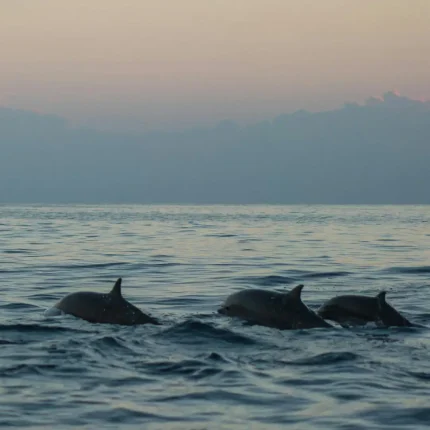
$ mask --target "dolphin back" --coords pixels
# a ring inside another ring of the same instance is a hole
[[[242,318],[247,321],[261,325],[283,329],[313,328],[318,327],[331,327],[330,325],[311,310],[302,302],[300,296],[303,285],[299,285],[287,293],[282,293],[257,289],[249,289],[240,291],[231,295],[227,298],[218,312],[225,315]]]
[[[386,302],[386,293],[387,292],[383,291],[377,295],[378,304],[379,308],[379,316],[381,321],[384,326],[388,327],[393,326],[402,327],[410,327],[415,326],[403,316],[394,308]]]
[[[317,314],[322,318],[337,322],[340,324],[355,324],[362,325],[371,322],[376,322],[378,319],[378,304],[375,297],[371,297],[359,295],[341,295],[333,298],[324,303],[317,311]]]
[[[121,278],[119,278],[110,292],[106,294],[91,292],[77,292],[69,294],[53,306],[63,312],[93,323],[103,323],[125,325],[137,325],[149,323],[154,324],[159,324],[158,320],[146,314],[123,298],[121,291]]]

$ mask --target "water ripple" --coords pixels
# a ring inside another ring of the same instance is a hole
[[[134,428],[181,430],[270,428],[353,429],[425,429],[430,421],[428,398],[430,384],[430,331],[428,327],[383,329],[372,325],[347,330],[341,328],[283,331],[248,324],[218,315],[216,309],[226,296],[239,288],[254,287],[287,291],[296,283],[305,284],[306,303],[316,307],[337,294],[369,294],[387,290],[390,303],[413,321],[430,326],[428,303],[430,260],[428,237],[423,229],[430,224],[429,206],[188,206],[136,205],[16,206],[0,205],[1,232],[0,303],[0,426],[11,428]],[[129,301],[159,318],[163,325],[128,327],[94,324],[68,316],[44,318],[43,312],[65,294],[83,289],[107,293],[117,278],[122,276],[124,295]]]

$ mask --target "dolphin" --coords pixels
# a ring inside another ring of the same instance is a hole
[[[102,323],[124,325],[139,325],[149,323],[159,325],[159,322],[154,318],[146,314],[123,298],[121,291],[122,278],[118,278],[110,293],[80,292],[72,293],[66,296],[54,305],[55,306],[44,314],[50,316],[63,312],[93,323]]]
[[[322,318],[337,322],[343,326],[354,325],[364,325],[370,322],[375,322],[376,324],[388,327],[393,326],[414,326],[396,310],[386,302],[386,292],[382,291],[375,297],[360,295],[343,295],[337,296],[327,301],[317,310],[317,314]]]
[[[386,301],[386,292],[382,290],[377,296],[378,310],[379,314],[379,318],[383,325],[387,327],[394,326],[400,327],[402,326],[407,327],[418,326],[409,321],[390,305]]]
[[[240,318],[254,324],[276,328],[284,330],[289,329],[301,329],[321,327],[333,327],[325,321],[303,303],[301,299],[301,292],[304,285],[298,285],[288,292],[283,293],[258,289],[251,289],[243,290],[229,295],[217,312],[228,316]]]

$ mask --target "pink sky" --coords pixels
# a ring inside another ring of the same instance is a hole
[[[268,118],[298,109],[321,110],[336,107],[347,101],[360,101],[394,88],[413,98],[430,99],[430,0],[222,0],[150,0],[75,0],[70,2],[55,0],[7,0],[2,2],[0,17],[0,105],[62,115],[75,123],[113,129],[166,128],[172,129],[210,124],[225,118],[246,122]]]

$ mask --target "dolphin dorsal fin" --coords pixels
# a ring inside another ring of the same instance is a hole
[[[118,278],[114,286],[110,292],[109,294],[113,296],[122,297],[121,288],[122,278]]]
[[[386,304],[386,291],[381,291],[381,292],[377,294],[376,299],[377,297],[378,304],[380,307]]]
[[[292,298],[295,300],[301,300],[301,292],[304,286],[305,285],[301,284],[295,287],[290,291],[287,293],[288,297]]]

